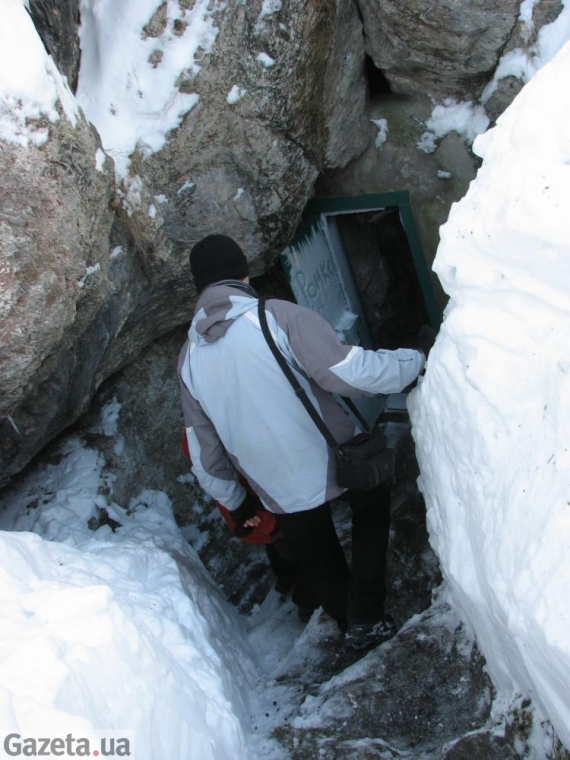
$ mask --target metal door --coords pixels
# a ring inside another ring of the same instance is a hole
[[[341,242],[334,216],[320,214],[295,240],[281,255],[282,263],[298,303],[316,311],[328,321],[344,343],[371,349],[372,342],[359,297]],[[379,397],[354,400],[360,412],[371,425],[376,421],[384,406],[383,399]]]

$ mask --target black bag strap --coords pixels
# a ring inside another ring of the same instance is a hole
[[[265,305],[266,297],[260,297],[258,304],[258,315],[261,328],[266,341],[274,356],[286,377],[294,389],[295,393],[302,403],[328,444],[332,448],[336,448],[338,444],[309,399],[306,392],[302,387],[282,354],[276,345],[268,326]]]
[[[365,432],[371,432],[370,426],[367,422],[363,417],[356,406],[349,397],[341,396],[342,400],[356,418]]]

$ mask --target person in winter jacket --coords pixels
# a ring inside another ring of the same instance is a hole
[[[318,604],[314,594],[295,561],[294,551],[279,531],[275,515],[264,508],[259,498],[248,485],[242,475],[240,480],[255,503],[256,524],[248,527],[235,522],[230,511],[219,502],[214,502],[216,506],[233,536],[244,543],[264,546],[268,562],[275,578],[274,588],[280,594],[284,596],[290,593],[292,602],[296,605],[299,619],[307,623]],[[192,466],[192,461],[186,435],[184,435],[182,442],[183,453]]]
[[[186,342],[181,350],[178,368],[186,432],[194,473],[203,489],[230,512],[235,523],[249,529],[259,524],[255,502],[239,480],[243,475],[266,509],[276,515],[279,529],[288,542],[319,603],[346,634],[346,642],[357,648],[367,648],[395,634],[394,621],[384,613],[385,569],[390,517],[390,483],[385,483],[370,491],[346,491],[336,484],[334,455],[289,383],[264,338],[257,315],[258,296],[250,285],[247,259],[237,243],[225,235],[209,235],[194,246],[190,255],[191,269],[199,297]],[[286,301],[273,298],[266,303],[267,319],[274,341],[336,440],[343,443],[360,431],[336,395],[358,397],[399,392],[412,383],[424,369],[425,355],[421,350],[400,348],[394,351],[374,351],[343,344],[329,324],[314,311]],[[352,559],[350,571],[332,521],[329,502],[342,495],[352,506]]]

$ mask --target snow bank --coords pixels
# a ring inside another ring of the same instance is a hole
[[[2,0],[2,21],[0,25],[0,140],[26,147],[31,143],[41,145],[48,139],[48,128],[39,120],[44,119],[54,122],[60,118],[60,111],[75,127],[78,111],[77,106],[64,78],[59,73],[52,59],[48,56],[22,0]]]
[[[570,746],[570,402],[570,90],[561,84],[570,78],[570,42],[553,61],[540,70],[489,132],[477,138],[473,148],[485,161],[464,199],[454,206],[442,232],[434,268],[451,299],[423,381],[409,401],[421,472],[420,485],[427,501],[430,536],[457,604],[474,628],[500,696],[519,691],[528,692],[553,723],[563,742]]]
[[[105,149],[114,159],[118,175],[122,178],[127,174],[131,155],[137,146],[145,155],[159,150],[164,146],[168,132],[179,126],[183,116],[195,106],[199,98],[196,93],[179,91],[182,80],[187,88],[199,70],[198,57],[211,52],[218,33],[213,16],[225,4],[219,1],[197,0],[191,4],[170,0],[162,5],[154,0],[80,0],[81,25],[80,36],[82,55],[77,98],[88,118],[98,129]]]
[[[110,483],[102,474],[103,460],[97,452],[84,448],[77,438],[67,441],[59,464],[41,467],[16,488],[4,493],[0,526],[0,552],[0,741],[12,730],[25,737],[89,737],[97,730],[128,731],[134,738],[136,760],[163,758],[170,760],[232,760],[251,757],[247,746],[248,696],[253,672],[241,623],[232,609],[224,602],[194,552],[183,539],[174,521],[166,494],[144,490],[124,511],[106,498]]]

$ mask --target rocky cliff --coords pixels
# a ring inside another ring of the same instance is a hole
[[[65,77],[83,111],[70,120],[61,101],[72,96],[60,76],[55,118],[40,107],[26,120],[26,128],[42,129],[42,140],[15,139],[12,131],[0,129],[0,264],[2,348],[0,358],[0,485],[6,483],[51,439],[84,412],[100,383],[138,356],[145,345],[188,320],[195,295],[189,274],[188,252],[193,243],[213,230],[233,235],[248,253],[253,275],[265,272],[294,234],[306,202],[316,193],[340,194],[408,189],[415,201],[429,259],[437,246],[437,229],[474,174],[476,165],[463,138],[451,134],[429,156],[416,146],[434,103],[449,97],[478,100],[489,83],[504,52],[523,43],[530,51],[540,27],[556,18],[561,3],[547,0],[534,4],[533,18],[522,21],[514,0],[437,3],[382,0],[298,0],[123,2],[106,28],[93,0],[30,0],[30,17],[19,0],[11,0],[1,13],[19,29],[33,23],[46,51],[36,66]],[[21,106],[10,87],[20,66],[23,70],[27,51],[22,44],[3,63],[1,118],[10,118]],[[503,80],[494,90],[492,119],[506,106],[516,90]],[[371,95],[365,65],[367,56],[387,84],[382,94]],[[373,120],[389,115],[390,139],[381,147]],[[19,32],[4,25],[6,38]]]

